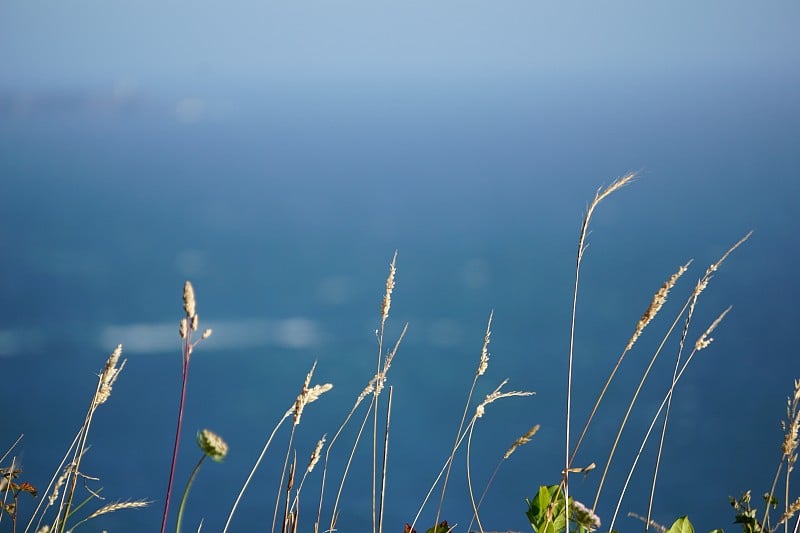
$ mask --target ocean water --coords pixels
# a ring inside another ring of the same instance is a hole
[[[192,435],[205,426],[225,437],[231,453],[223,464],[204,464],[188,501],[187,527],[217,532],[270,430],[293,401],[312,362],[317,361],[314,382],[333,382],[334,389],[306,410],[294,440],[300,467],[323,432],[331,436],[376,368],[378,314],[389,262],[397,249],[397,282],[385,336],[390,346],[409,323],[387,382],[394,387],[384,527],[396,531],[412,520],[449,451],[481,350],[488,314],[494,312],[489,370],[477,385],[473,404],[509,377],[508,389],[536,391],[533,398],[511,398],[492,405],[477,424],[471,447],[471,475],[479,495],[505,449],[534,423],[542,430],[501,467],[481,510],[482,524],[497,530],[526,530],[525,501],[540,485],[556,483],[563,465],[566,358],[577,238],[584,209],[598,187],[629,171],[638,171],[637,181],[600,204],[592,224],[578,299],[572,431],[576,432],[655,289],[690,257],[695,263],[626,360],[576,462],[603,466],[620,417],[648,360],[698,277],[732,244],[752,228],[753,238],[728,259],[700,300],[688,338],[691,343],[728,304],[734,307],[676,388],[652,516],[663,524],[687,513],[699,529],[734,526],[726,496],[767,491],[779,459],[784,402],[800,372],[795,347],[800,176],[798,77],[767,72],[762,76],[676,80],[612,80],[587,86],[579,80],[505,80],[468,84],[276,85],[248,90],[221,87],[194,98],[155,89],[115,99],[77,89],[66,94],[3,95],[0,120],[0,366],[6,387],[0,410],[0,450],[25,434],[15,453],[27,480],[43,490],[82,420],[100,368],[117,342],[128,361],[110,400],[96,413],[83,470],[107,499],[148,498],[155,501],[147,510],[112,513],[88,526],[117,532],[154,530],[160,520],[178,404],[180,369],[178,328],[183,280],[193,280],[202,327],[213,327],[214,335],[198,347],[191,362],[185,428],[176,480],[179,492],[199,455]],[[616,457],[597,510],[606,525],[642,435],[669,385],[677,342],[672,336],[648,380]],[[234,521],[234,531],[262,530],[270,521],[289,430],[285,427],[266,457]],[[338,530],[365,531],[370,527],[370,437],[363,438],[344,489]],[[442,516],[465,532],[471,517],[463,448],[455,461]],[[618,529],[641,527],[624,513],[645,514],[655,452],[649,445],[624,503]],[[333,449],[328,479],[338,480],[358,426],[352,423]],[[301,529],[311,527],[319,491],[319,467],[303,488]],[[572,479],[572,495],[590,504],[600,476],[598,471]],[[416,529],[430,527],[439,499],[433,498]],[[328,485],[325,508],[329,514],[335,483]]]

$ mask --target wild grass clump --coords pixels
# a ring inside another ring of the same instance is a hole
[[[634,181],[634,174],[627,174],[596,193],[585,213],[578,237],[565,386],[563,463],[551,471],[551,483],[531,484],[525,515],[535,533],[581,533],[616,530],[621,505],[653,430],[660,430],[653,472],[643,490],[649,494],[648,509],[627,515],[643,521],[644,528],[675,533],[691,533],[693,529],[687,517],[678,518],[668,529],[651,518],[674,390],[697,354],[710,346],[731,307],[727,307],[697,335],[694,323],[697,302],[726,259],[750,237],[750,232],[734,244],[702,273],[673,314],[632,394],[604,461],[592,457],[577,465],[576,460],[621,365],[659,313],[664,311],[693,264],[690,258],[669,271],[643,310],[622,347],[582,425],[574,427],[573,372],[577,319],[581,276],[592,218],[604,202]],[[261,530],[285,533],[339,531],[339,514],[358,447],[369,446],[371,461],[368,482],[372,533],[383,533],[387,502],[385,496],[391,442],[403,443],[407,435],[391,435],[392,388],[387,378],[409,326],[405,324],[395,340],[385,338],[398,276],[397,251],[390,262],[377,317],[375,371],[340,422],[332,427],[315,428],[316,444],[307,460],[297,461],[297,443],[302,437],[299,428],[304,412],[334,386],[330,383],[313,383],[317,362],[311,367],[283,414],[266,432],[261,451],[235,450],[238,454],[253,454],[251,471],[242,474],[241,489],[221,506],[227,510],[222,532],[242,530],[235,518],[255,475],[262,466],[275,469],[280,480],[274,490],[271,521],[265,512]],[[31,498],[39,498],[23,531],[64,533],[85,527],[86,523],[104,514],[140,508],[153,502],[145,499],[117,500],[98,506],[99,490],[91,487],[98,481],[81,471],[82,460],[88,451],[87,440],[96,410],[110,399],[113,386],[126,364],[119,345],[102,368],[83,423],[43,492],[20,479],[22,471],[14,454],[21,436],[0,459],[0,492],[2,496],[1,525],[4,517],[15,533],[21,524],[21,507],[31,507]],[[534,440],[541,425],[532,420],[530,429],[511,442],[482,487],[476,486],[472,453],[473,436],[490,405],[502,400],[532,397],[533,391],[506,389],[509,379],[501,379],[488,395],[475,400],[478,381],[487,379],[494,312],[490,312],[462,411],[448,448],[436,450],[437,439],[429,444],[444,458],[439,472],[421,472],[433,480],[416,509],[406,509],[405,533],[416,533],[416,526],[429,533],[445,533],[456,530],[442,515],[455,458],[463,453],[471,517],[464,531],[487,532],[480,509],[501,466],[522,447]],[[796,464],[800,430],[800,379],[788,400],[780,460],[762,512],[753,504],[750,491],[729,500],[745,533],[775,533],[778,529],[798,531],[800,498],[792,498],[790,478]],[[671,375],[661,384],[663,400],[651,417],[637,452],[629,460],[625,482],[612,504],[599,505],[623,433],[657,359],[665,354],[674,358]],[[187,280],[183,288],[183,315],[178,322],[182,370],[174,440],[167,484],[163,496],[162,533],[170,526],[171,501],[182,436],[190,363],[197,345],[212,336],[209,328],[198,336],[199,322],[194,286]],[[230,452],[224,438],[207,428],[195,433],[200,455],[185,484],[174,525],[176,531],[182,531],[190,489],[206,459],[221,463]],[[574,473],[597,480],[595,491],[583,503],[569,484]],[[265,461],[284,425],[289,424],[282,451]],[[335,472],[332,453],[344,458],[344,467]],[[386,525],[388,531],[399,531],[399,524]],[[204,521],[200,517],[194,521],[199,532]],[[344,430],[354,425],[354,437]],[[576,439],[572,429],[581,427]],[[476,467],[484,470],[485,459]]]

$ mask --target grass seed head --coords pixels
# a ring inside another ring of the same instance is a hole
[[[478,367],[476,371],[476,376],[482,376],[488,368],[489,357],[488,346],[490,342],[491,332],[491,324],[493,316],[493,311],[491,311],[488,321],[483,345],[480,358]]]
[[[530,442],[533,436],[537,433],[540,428],[539,423],[531,428],[523,435],[517,439],[505,453],[502,460],[505,460],[516,451],[516,449]]]
[[[196,440],[198,445],[205,455],[217,462],[223,461],[227,455],[228,451],[228,445],[222,438],[213,432],[207,429],[203,429],[197,433]]]
[[[695,344],[695,349],[698,351],[702,350],[709,346],[714,339],[709,336],[717,327],[721,322],[728,312],[730,311],[731,307],[729,307],[719,315],[712,323],[709,327],[697,340]]]
[[[630,350],[643,331],[647,326],[655,317],[661,309],[665,303],[670,290],[674,287],[680,277],[687,271],[691,260],[679,268],[661,287],[654,296],[649,306],[640,319],[634,332],[625,350]]]
[[[184,309],[187,317],[191,319],[196,313],[196,306],[194,290],[191,282],[187,280],[184,285],[183,297]]]
[[[391,297],[395,284],[396,264],[397,252],[395,252],[390,267],[389,274],[386,281],[386,288],[384,297],[382,301],[381,310],[381,315],[382,321],[385,321],[388,317],[391,304]]]
[[[118,368],[117,366],[122,350],[122,346],[120,343],[110,356],[100,376],[100,386],[96,395],[95,400],[96,406],[106,402],[110,396],[113,385],[125,364],[124,359]]]

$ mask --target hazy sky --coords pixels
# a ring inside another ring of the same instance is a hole
[[[332,1],[272,2],[142,1],[10,2],[0,3],[0,87],[6,90],[131,84],[143,87],[174,86],[208,83],[234,87],[279,79],[292,81],[431,80],[453,80],[504,76],[545,77],[591,73],[612,78],[660,75],[694,75],[725,70],[796,71],[799,60],[800,3],[793,1],[759,2],[707,1],[640,2],[438,1],[368,2]]]

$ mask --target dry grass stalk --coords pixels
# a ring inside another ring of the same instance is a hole
[[[729,255],[745,242],[751,237],[754,231],[751,230],[744,236],[727,250],[719,260],[709,266],[704,277],[710,278],[712,274],[718,270],[722,263],[726,260]]]
[[[274,427],[253,466],[237,496],[227,518],[223,529],[223,533],[227,532],[234,515],[245,492],[262,461],[275,435],[283,423],[294,411],[294,405],[286,411],[282,417]]]
[[[455,445],[456,451],[460,446],[464,440],[470,438],[476,421],[485,414],[485,406],[499,399],[507,397],[526,396],[530,396],[536,393],[528,391],[514,391],[502,392],[502,387],[509,381],[506,378],[493,392],[486,396],[485,400],[476,408],[476,412],[465,429],[459,436]],[[422,513],[430,497],[439,481],[452,461],[453,455],[452,453],[446,460],[439,473],[430,487],[417,512],[413,521],[408,527],[413,529]],[[469,451],[467,454],[467,473],[469,482]],[[474,497],[470,486],[470,495],[472,499],[473,507],[475,507]]]
[[[58,476],[58,489],[54,489],[55,495],[52,500],[43,498],[39,502],[31,516],[26,526],[25,531],[29,531],[33,525],[33,522],[39,517],[34,530],[39,530],[42,526],[43,521],[48,507],[52,506],[58,498],[57,492],[67,481],[69,474],[68,472],[69,466],[65,466],[71,455],[82,434],[82,427],[77,434],[76,434],[51,478],[46,488],[42,492],[46,494],[52,489]],[[41,514],[39,513],[46,501],[48,502]]]
[[[103,370],[99,377],[100,381],[100,385],[97,393],[95,397],[95,402],[98,406],[106,402],[110,396],[112,387],[127,361],[123,360],[119,367],[116,366],[122,351],[122,346],[120,343],[109,357]]]
[[[793,394],[787,399],[786,420],[782,421],[782,428],[785,432],[781,447],[782,455],[771,486],[768,496],[771,501],[775,492],[784,462],[786,462],[787,468],[785,483],[785,504],[784,516],[790,512],[789,497],[789,486],[790,474],[793,469],[797,459],[796,451],[798,447],[798,433],[800,429],[800,380],[795,379],[794,383]],[[765,529],[769,519],[769,506],[767,506],[762,522],[762,529]],[[780,521],[786,525],[784,529],[788,531],[788,519]]]
[[[782,427],[786,433],[781,448],[784,458],[788,458],[794,455],[794,453],[798,446],[798,431],[800,428],[800,393],[800,380],[794,380],[794,391],[792,396],[787,399],[787,420],[782,422]]]
[[[488,346],[490,342],[491,332],[491,325],[493,317],[493,310],[492,310],[489,317],[486,330],[485,336],[478,367],[476,371],[476,376],[482,376],[488,368],[489,357]]]
[[[599,203],[610,195],[633,181],[635,174],[630,173],[620,178],[604,189],[598,190],[593,200],[588,207],[582,223],[578,244],[576,263],[572,308],[567,373],[567,395],[565,413],[565,459],[564,474],[561,479],[564,490],[564,496],[568,501],[569,493],[568,477],[571,458],[570,451],[571,447],[570,434],[572,373],[574,353],[574,343],[578,292],[581,264],[586,248],[586,241],[590,221],[593,213]],[[567,516],[566,531],[570,529],[569,520]]]
[[[384,359],[383,365],[378,372],[373,378],[375,396],[379,396],[383,389],[387,378],[388,371],[403,339],[408,329],[408,323],[406,323],[399,336],[392,350],[388,353]]]
[[[301,412],[306,405],[315,401],[324,393],[332,389],[332,384],[316,385],[309,388],[311,377],[317,362],[315,362],[303,383],[300,395],[273,428],[236,498],[227,518],[223,531],[225,533],[229,528],[235,513],[242,498],[252,479],[260,465],[268,449],[277,432],[285,420],[296,413],[297,408],[302,404]],[[279,485],[279,491],[282,490],[283,483],[287,465],[285,461],[282,472],[282,476]],[[291,449],[291,444],[295,429],[300,420],[297,416],[296,423],[292,425],[292,431],[289,443],[289,449]],[[273,531],[277,514],[277,506],[273,521]],[[298,402],[302,396],[302,401]]]
[[[713,332],[730,310],[732,307],[730,306],[725,310],[716,318],[708,328],[697,340],[695,344],[695,350],[698,351],[702,350],[708,347],[714,339],[708,336]]]
[[[48,505],[52,506],[58,498],[61,489],[64,485],[69,476],[72,471],[73,465],[69,465],[65,467],[62,473],[57,480],[52,492],[48,499]]]
[[[503,461],[507,459],[516,451],[516,449],[530,442],[533,436],[537,433],[540,428],[540,424],[537,424],[531,428],[524,434],[514,441],[510,448],[506,451],[503,457]]]
[[[316,359],[307,375],[302,387],[301,392],[296,399],[293,411],[293,421],[294,425],[299,424],[306,402],[309,391],[310,382],[313,376],[314,371],[316,367],[317,362]]]
[[[655,294],[648,308],[640,319],[630,340],[618,358],[603,386],[576,442],[569,460],[570,468],[576,456],[601,403],[623,360],[645,328],[655,317],[663,306],[670,291],[681,277],[687,270],[692,261],[690,260],[669,278]],[[656,354],[661,353],[659,348]]]
[[[474,418],[481,418],[485,413],[485,407],[499,399],[510,397],[522,397],[534,395],[536,393],[529,391],[507,391],[505,392],[501,391],[502,387],[509,381],[506,378],[494,391],[487,395],[483,401],[476,407]]]
[[[88,434],[94,414],[98,407],[107,401],[110,396],[113,385],[125,364],[124,359],[121,365],[117,367],[122,350],[122,345],[118,345],[115,350],[111,353],[98,377],[98,383],[83,424],[73,445],[74,452],[70,470],[65,481],[69,488],[62,497],[60,506],[53,523],[53,528],[58,531],[65,531],[67,518],[69,517],[73,499],[80,473],[80,464],[87,447]]]
[[[516,450],[518,448],[530,442],[533,436],[537,433],[540,428],[539,423],[531,428],[524,434],[517,439],[513,443],[498,462],[484,488],[476,506],[479,510],[503,462],[509,458]],[[467,527],[467,530],[470,530],[475,519],[474,516]]]
[[[385,431],[384,436],[381,477],[380,498],[378,509],[378,520],[377,533],[382,533],[383,520],[385,504],[386,483],[388,462],[389,436],[392,409],[393,387],[390,385],[387,401],[386,416]]]
[[[2,456],[0,456],[0,463],[1,463],[6,460],[6,458],[10,455],[13,450],[19,443],[23,438],[25,434],[20,434],[19,436],[9,448],[4,452]]]
[[[586,236],[588,235],[588,228],[591,217],[598,204],[613,193],[632,182],[637,175],[634,173],[628,173],[615,181],[605,188],[598,189],[594,198],[588,207],[582,223],[581,234],[579,241],[578,254],[578,261],[579,263],[586,248],[585,243]]]
[[[471,442],[476,421],[484,415],[486,406],[501,398],[530,396],[535,393],[528,391],[512,391],[502,392],[501,389],[507,383],[508,379],[506,379],[491,393],[487,395],[483,402],[478,405],[472,420],[469,425],[468,432],[466,458],[466,469],[468,489],[470,499],[473,509],[473,517],[482,533],[484,530],[479,515],[479,507],[475,499],[472,485],[471,470]]]
[[[660,533],[665,533],[668,529],[667,527],[652,520],[648,520],[647,518],[632,512],[629,512],[626,516],[637,519],[645,523],[647,527],[651,527]]]
[[[315,361],[312,366],[305,379],[300,392],[293,406],[289,411],[293,416],[293,423],[290,435],[277,493],[272,526],[272,531],[274,531],[282,490],[283,483],[287,468],[296,427],[300,422],[302,414],[306,405],[312,403],[321,397],[322,394],[332,389],[333,385],[329,384],[317,385],[310,387],[310,383],[318,361]],[[289,496],[287,491],[283,525],[285,526],[286,513],[289,511]],[[294,470],[295,464],[291,464],[290,476],[294,476]]]
[[[144,500],[135,500],[133,501],[119,501],[108,504],[98,509],[88,516],[84,521],[88,521],[99,516],[125,509],[136,509],[146,507],[152,502]]]
[[[388,317],[391,305],[391,296],[395,286],[396,265],[397,251],[395,251],[390,267],[389,274],[386,281],[384,298],[383,298],[381,306],[381,317],[382,323],[385,322]]]
[[[698,296],[704,291],[714,274],[731,253],[748,240],[753,233],[752,229],[744,236],[727,250],[717,261],[709,266],[703,276],[698,282],[693,292],[692,297],[693,297],[692,306],[694,306]]]
[[[297,488],[291,507],[290,505],[289,515],[292,516],[293,510],[299,507],[299,497],[307,477],[313,470],[320,459],[322,449],[326,442],[326,435],[323,435],[321,439],[317,443],[310,457],[309,462]],[[295,511],[294,518],[296,519],[297,514]]]
[[[677,374],[681,361],[689,328],[694,312],[698,297],[707,286],[713,274],[730,254],[750,237],[752,230],[727,250],[719,260],[709,266],[704,275],[698,282],[684,309],[688,306],[688,310],[683,331],[681,336],[673,374],[673,383]],[[656,483],[658,476],[662,454],[671,408],[671,393],[667,401],[666,412],[664,417],[652,480],[646,520],[646,532],[649,528],[649,523],[651,516],[655,492]],[[713,339],[705,339],[710,331],[695,344],[695,352],[707,347]],[[712,325],[712,330],[717,325]]]
[[[638,451],[630,468],[625,482],[621,491],[609,529],[613,531],[616,520],[626,491],[645,446],[654,427],[662,412],[668,404],[672,396],[675,387],[680,380],[693,358],[698,353],[698,349],[694,349],[680,367],[679,371],[675,374],[671,384],[654,416],[652,417],[651,422],[643,438]],[[602,483],[607,473],[609,464],[608,461],[600,485],[602,488]],[[595,501],[595,507],[599,496],[599,489]],[[721,317],[714,321],[718,325]],[[721,314],[723,317],[729,309]],[[616,447],[612,447],[612,454],[615,448]]]
[[[671,325],[651,359],[635,391],[619,429],[602,474],[594,500],[593,509],[596,509],[602,489],[622,432],[627,422],[633,407],[654,363],[660,354],[667,340],[683,314],[687,313],[678,353],[675,372],[673,376],[673,387],[677,377],[677,372],[685,340],[698,297],[708,284],[713,274],[730,254],[748,239],[753,232],[749,232],[726,251],[716,262],[709,266],[702,278],[700,279],[686,302]],[[671,402],[672,386],[666,400],[668,410]],[[722,319],[721,316],[712,326],[711,330],[717,326]],[[660,451],[657,455],[657,465],[660,458]],[[696,348],[689,357],[689,360],[697,350]],[[653,484],[657,476],[657,468]],[[664,427],[662,435],[666,432]],[[625,487],[622,492],[624,496]]]
[[[478,365],[464,405],[461,419],[455,435],[454,442],[446,467],[445,476],[442,486],[439,504],[435,518],[434,524],[438,524],[440,518],[453,461],[457,449],[460,436],[464,427],[478,378],[483,375],[488,368],[489,358],[490,355],[488,349],[491,338],[491,325],[493,318],[493,309],[489,316]]]
[[[314,527],[318,529],[321,519],[322,504],[324,500],[324,496],[327,477],[327,467],[331,451],[333,446],[344,429],[349,423],[358,407],[364,399],[375,391],[377,386],[382,390],[385,385],[386,380],[391,364],[408,329],[408,323],[406,323],[392,350],[387,354],[382,367],[369,381],[365,387],[355,400],[354,404],[332,438],[328,446],[323,463],[323,468],[319,499],[317,520]],[[357,440],[353,449],[357,446],[358,442]],[[369,416],[369,412],[364,416]],[[344,477],[341,483],[343,485]]]
[[[781,516],[779,520],[776,525],[777,526],[786,522],[795,516],[800,509],[800,496],[790,504],[787,501],[787,506],[784,513]]]
[[[385,379],[386,367],[382,370],[381,365],[381,361],[385,328],[385,324],[388,317],[391,305],[391,298],[395,285],[397,251],[395,251],[385,285],[385,292],[381,307],[381,318],[380,329],[378,333],[378,348],[376,372],[377,376],[383,374],[384,378],[377,381],[373,394],[374,411],[373,416],[372,455],[372,517],[373,533],[377,533],[377,467],[378,403],[378,398],[383,388],[383,383]]]
[[[323,436],[318,442],[310,458],[309,463],[306,470],[307,473],[311,473],[316,465],[319,461],[321,456],[321,451],[326,441],[326,435]]]
[[[289,527],[290,525],[290,507],[289,509],[291,493],[294,484],[296,468],[296,454],[295,452],[292,463],[289,466],[289,474],[286,488],[284,513],[281,532],[286,533],[290,531]]]
[[[690,259],[686,264],[681,266],[661,287],[654,296],[649,306],[640,319],[633,334],[626,347],[626,351],[631,349],[643,331],[647,326],[656,316],[666,302],[670,290],[674,287],[678,280],[687,270],[692,261]]]
[[[343,491],[345,482],[349,473],[350,468],[364,430],[371,414],[377,403],[375,395],[373,397],[357,432],[355,440],[347,461],[340,481],[331,516],[331,521],[329,527],[326,531],[334,531],[336,521],[340,513],[339,505]],[[328,452],[332,449],[329,445]],[[321,501],[320,506],[321,509]]]

